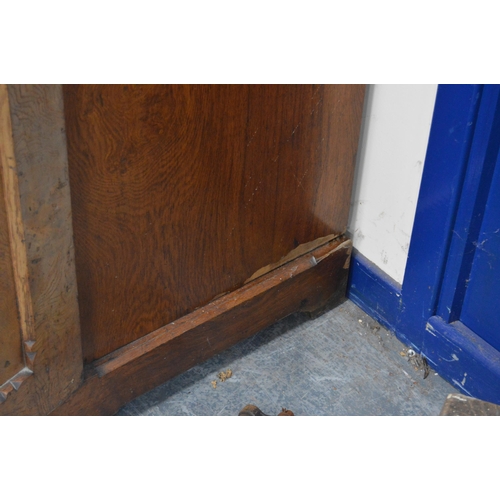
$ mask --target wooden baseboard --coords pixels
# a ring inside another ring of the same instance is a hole
[[[218,298],[207,305],[113,352],[88,366],[82,386],[50,414],[55,415],[113,415],[126,403],[158,385],[198,364],[292,313],[297,311],[312,312],[321,308],[328,303],[333,305],[342,301],[345,295],[352,244],[346,237],[340,237],[252,281],[235,291]]]

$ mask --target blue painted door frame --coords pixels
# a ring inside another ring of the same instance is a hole
[[[500,130],[500,85],[439,85],[404,279],[402,287],[361,255],[355,252],[351,267],[348,296],[364,310],[391,330],[405,343],[424,355],[435,370],[463,393],[500,404],[500,352],[460,321],[462,310],[494,172],[499,168]],[[500,300],[492,314],[500,315]]]

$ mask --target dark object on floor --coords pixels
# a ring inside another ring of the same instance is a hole
[[[239,412],[238,416],[269,416],[265,414],[259,409],[259,408],[254,405],[247,405]]]
[[[440,413],[440,416],[500,416],[500,405],[498,405],[463,395],[454,393],[448,395]]]
[[[426,379],[430,372],[430,368],[425,358],[411,349],[406,350],[406,354],[408,361],[415,369],[415,370],[419,370],[424,369],[424,374],[423,378]]]
[[[270,416],[265,414],[256,406],[254,405],[247,405],[239,412],[238,416]],[[282,407],[282,411],[277,415],[280,416],[294,416],[294,413],[292,411]]]

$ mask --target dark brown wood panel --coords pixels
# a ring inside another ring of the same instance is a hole
[[[75,392],[59,407],[53,411],[52,415],[112,415],[124,404],[143,393],[255,333],[291,313],[298,311],[316,311],[327,304],[331,307],[344,300],[351,250],[351,241],[342,237],[308,253],[189,314],[179,320],[165,326],[87,366],[85,380],[79,391]]]
[[[2,156],[0,154],[0,386],[24,368],[24,363],[22,347],[22,335],[16,298],[16,294],[9,231],[5,201]]]
[[[364,86],[334,85],[85,85],[64,87],[77,274],[84,357],[86,362],[93,361],[195,310],[222,293],[236,289],[261,268],[279,260],[298,246],[324,236],[342,234],[346,228],[354,163],[359,134]]]

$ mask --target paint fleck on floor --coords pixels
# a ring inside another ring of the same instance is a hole
[[[457,391],[433,371],[424,379],[424,370],[415,368],[401,352],[407,352],[407,348],[393,335],[351,302],[348,301],[313,320],[302,314],[294,314],[134,400],[121,409],[118,415],[170,416],[179,415],[237,415],[245,405],[252,404],[260,408],[265,414],[276,415],[284,408],[290,409],[296,416],[345,415],[438,415],[448,395]]]

